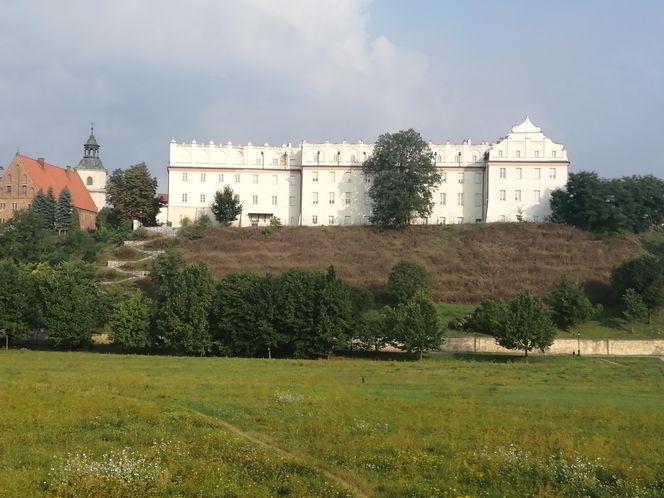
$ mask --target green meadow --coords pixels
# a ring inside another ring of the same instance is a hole
[[[98,497],[143,496],[192,497],[351,496],[405,497],[460,496],[640,496],[664,496],[664,361],[654,358],[535,357],[531,358],[434,355],[421,362],[372,361],[340,359],[311,361],[141,356],[13,350],[0,352],[0,496]]]

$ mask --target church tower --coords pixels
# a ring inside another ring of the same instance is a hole
[[[84,145],[84,155],[75,169],[89,192],[98,210],[100,210],[107,205],[106,200],[106,194],[107,170],[105,169],[99,156],[99,151],[100,147],[94,136],[94,129],[91,125],[91,132],[90,136]]]

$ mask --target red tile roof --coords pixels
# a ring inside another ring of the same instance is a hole
[[[66,169],[44,162],[43,166],[38,160],[23,155],[17,154],[14,160],[18,160],[34,183],[36,189],[41,189],[45,194],[51,187],[56,197],[67,186],[72,195],[72,200],[75,207],[86,211],[97,212],[96,206],[78,173],[72,169]]]

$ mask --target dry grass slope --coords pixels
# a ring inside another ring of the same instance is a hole
[[[285,227],[269,233],[249,228],[242,229],[217,227],[210,229],[202,239],[181,241],[187,261],[205,261],[217,277],[233,271],[279,272],[295,267],[322,270],[333,264],[340,276],[350,283],[377,288],[384,286],[389,269],[401,259],[409,259],[424,265],[431,275],[433,299],[443,302],[477,302],[487,298],[508,297],[525,288],[544,293],[560,274],[567,273],[581,283],[607,283],[613,266],[644,252],[637,237],[624,235],[603,240],[571,227],[552,224],[486,224],[488,225],[413,226],[403,231],[383,232],[366,227]]]

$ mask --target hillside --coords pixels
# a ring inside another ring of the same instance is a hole
[[[432,281],[432,296],[436,301],[453,302],[477,302],[486,298],[508,297],[525,288],[545,293],[553,280],[565,272],[596,290],[607,282],[612,267],[644,251],[638,237],[624,235],[603,239],[570,227],[552,224],[480,224],[441,226],[413,226],[401,232],[382,232],[366,227],[284,227],[266,234],[262,229],[213,227],[200,240],[180,240],[180,247],[189,261],[205,261],[216,276],[235,271],[280,272],[292,267],[322,269],[334,264],[339,275],[351,284],[364,285],[379,291],[384,285],[390,268],[401,259],[412,259],[428,268]]]

